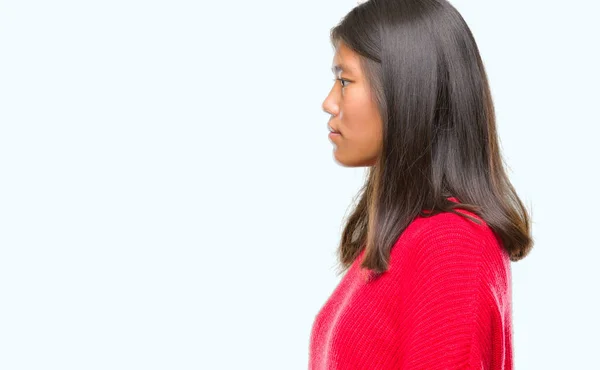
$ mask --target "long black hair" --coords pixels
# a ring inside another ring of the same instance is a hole
[[[391,248],[415,216],[429,217],[442,212],[451,212],[478,222],[475,218],[453,209],[460,208],[480,216],[494,232],[513,262],[524,258],[533,247],[530,216],[505,173],[496,127],[494,107],[486,73],[473,35],[459,12],[446,0],[369,0],[352,9],[331,31],[331,41],[334,48],[341,42],[358,54],[361,66],[380,111],[383,127],[382,151],[375,164],[368,169],[366,182],[357,196],[359,200],[346,222],[338,250],[341,272],[346,271],[362,250],[366,249],[361,267],[380,273],[387,270]],[[457,197],[459,203],[448,200],[449,196]]]

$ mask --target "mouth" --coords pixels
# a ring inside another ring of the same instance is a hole
[[[340,133],[335,131],[330,131],[328,135],[329,139],[333,141],[333,140],[337,140],[337,139],[342,137]]]
[[[330,133],[337,134],[341,134],[340,132],[335,130],[328,126],[328,129]]]

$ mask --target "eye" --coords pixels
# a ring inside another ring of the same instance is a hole
[[[344,81],[345,82],[347,83],[351,81],[349,81],[342,78],[337,78],[333,79],[334,83],[336,81],[340,81],[342,86],[342,88],[347,86],[348,85],[344,85]]]

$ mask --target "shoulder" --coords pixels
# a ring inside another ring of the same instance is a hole
[[[466,247],[473,246],[492,248],[498,248],[496,235],[484,219],[472,212],[461,209],[456,209],[461,215],[448,212],[439,213],[433,216],[425,217],[418,216],[409,226],[406,230],[407,236],[413,245],[418,245],[424,248],[430,248],[436,245],[448,245],[461,246]]]
[[[444,233],[450,230],[454,230],[457,232],[479,234],[483,236],[490,236],[491,230],[485,220],[476,214],[467,210],[461,209],[454,210],[462,215],[460,215],[450,212],[444,212],[428,217],[417,216],[410,225],[414,234],[423,237],[423,233],[433,232]],[[467,218],[472,217],[474,220]]]
[[[474,213],[460,209],[456,211],[470,216],[480,223],[466,217],[449,212],[445,212],[427,217],[417,217],[406,229],[392,249],[392,260],[400,260],[410,264],[415,268],[428,266],[434,268],[458,266],[469,267],[475,269],[481,266],[482,260],[488,259],[495,255],[494,259],[502,259],[502,249],[493,231],[483,219]]]
[[[402,349],[401,367],[424,366],[428,368],[467,368],[470,364],[481,363],[489,353],[489,349],[503,344],[507,329],[502,326],[510,324],[510,282],[504,259],[495,258],[502,254],[491,229],[479,216],[464,210],[458,210],[480,220],[480,224],[452,213],[446,212],[414,220],[399,241],[391,259],[389,281],[395,287],[394,296],[399,297],[396,314],[401,328],[400,338]]]

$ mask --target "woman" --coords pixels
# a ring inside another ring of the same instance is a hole
[[[309,369],[464,369],[509,370],[513,368],[510,262],[524,258],[534,246],[530,231],[530,217],[505,173],[496,130],[494,109],[485,71],[473,36],[457,10],[444,0],[370,0],[354,7],[330,33],[334,50],[334,84],[322,107],[331,117],[328,124],[336,162],[347,167],[368,166],[368,178],[360,193],[360,199],[347,221],[338,250],[343,278],[315,317],[310,338]]]

